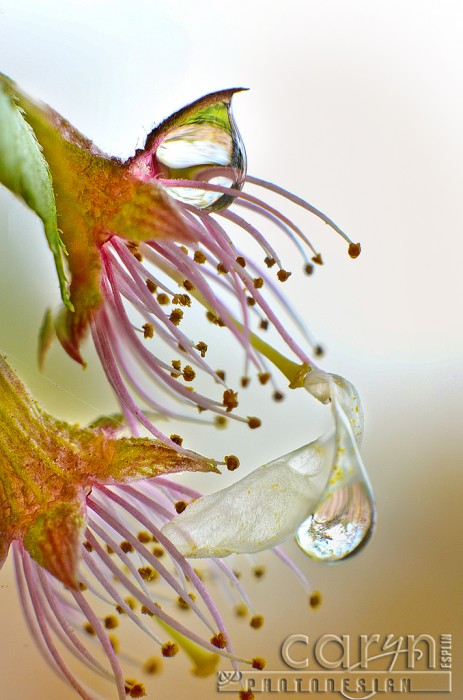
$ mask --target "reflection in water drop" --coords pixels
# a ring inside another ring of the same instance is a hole
[[[361,474],[358,479],[343,486],[333,491],[329,486],[327,490],[327,494],[314,514],[304,521],[297,530],[296,541],[305,553],[318,561],[333,562],[346,558],[358,552],[368,541],[373,531],[375,520],[375,506],[370,486]]]
[[[220,101],[188,114],[169,129],[157,147],[155,157],[157,169],[164,179],[176,179],[203,180],[212,184],[241,189],[246,175],[246,157],[244,145],[231,113],[230,99]],[[230,196],[194,188],[184,188],[166,187],[172,196],[185,203],[198,208],[218,211],[230,205],[234,199]]]

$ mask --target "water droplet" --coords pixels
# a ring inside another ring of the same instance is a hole
[[[219,101],[210,101],[215,95],[207,96],[168,119],[161,127],[165,134],[156,147],[155,166],[161,177],[168,179],[202,180],[229,188],[242,189],[246,174],[246,157],[245,148],[231,112],[231,94],[218,93]],[[208,191],[197,188],[167,187],[170,194],[180,201],[198,208],[216,211],[226,208],[233,202],[233,197],[216,192]]]
[[[334,490],[330,484],[327,488],[325,497],[316,511],[299,526],[296,536],[297,543],[307,555],[319,561],[332,562],[347,558],[360,551],[368,541],[374,529],[375,517],[375,507],[371,487],[363,475],[359,474],[357,479]]]

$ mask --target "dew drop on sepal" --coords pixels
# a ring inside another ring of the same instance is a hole
[[[210,183],[230,188],[242,189],[246,174],[246,157],[245,148],[231,112],[231,97],[207,105],[201,108],[200,102],[197,110],[192,113],[188,111],[171,126],[167,125],[166,133],[160,141],[155,153],[155,166],[160,176],[166,179],[204,180]],[[230,205],[233,201],[233,197],[197,188],[167,187],[171,195],[184,203],[202,209],[218,211]]]

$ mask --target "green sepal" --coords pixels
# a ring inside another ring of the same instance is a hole
[[[70,300],[63,258],[67,253],[60,236],[57,224],[56,206],[50,170],[33,131],[24,118],[15,96],[14,85],[7,77],[0,73],[0,182],[12,192],[23,200],[42,220],[46,237],[54,258],[63,303],[72,311],[73,306]]]

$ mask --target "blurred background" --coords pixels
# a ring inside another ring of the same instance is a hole
[[[377,498],[378,522],[374,539],[360,555],[333,567],[314,563],[290,544],[287,549],[324,597],[319,610],[309,610],[302,589],[275,560],[265,559],[269,574],[259,582],[244,576],[267,621],[260,633],[232,620],[231,633],[240,652],[266,656],[269,670],[284,669],[278,649],[286,636],[299,632],[315,639],[324,633],[402,635],[452,633],[454,641],[454,698],[461,697],[463,685],[462,525],[463,341],[462,319],[463,123],[463,7],[459,0],[351,1],[287,0],[286,4],[237,0],[229,5],[208,0],[160,2],[0,0],[0,69],[30,93],[52,105],[107,153],[125,158],[141,145],[154,124],[189,102],[213,90],[242,85],[251,89],[234,100],[234,113],[247,148],[250,173],[278,183],[324,210],[362,246],[362,256],[350,261],[342,240],[315,219],[305,216],[299,221],[324,255],[325,265],[311,278],[290,279],[301,315],[327,351],[321,366],[349,378],[358,387],[367,416],[363,454]],[[43,311],[59,302],[53,264],[37,219],[5,190],[0,191],[0,349],[50,413],[82,424],[116,407],[89,343],[84,352],[90,364],[84,374],[57,346],[51,350],[43,376],[36,369],[36,342]],[[250,394],[265,422],[260,432],[234,428],[226,432],[183,430],[191,447],[217,455],[229,454],[238,439],[243,472],[317,437],[330,420],[326,409],[289,394],[281,405],[272,405],[269,393]],[[0,576],[0,670],[2,698],[71,700],[76,696],[44,665],[25,627],[17,600],[12,569],[8,561]],[[201,681],[188,674],[188,662],[177,657],[149,685],[150,697],[166,699],[216,697],[214,677]],[[215,490],[237,475],[225,475],[223,480],[189,478],[203,489]],[[98,678],[94,683],[104,697],[115,697]],[[430,692],[416,697],[446,697]]]

